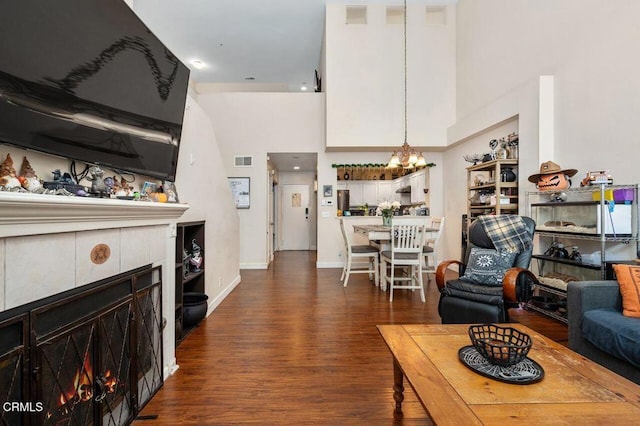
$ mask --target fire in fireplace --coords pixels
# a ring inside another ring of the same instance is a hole
[[[7,318],[7,312],[0,319],[0,342],[6,335],[20,343],[7,350],[0,344],[0,389],[8,389],[6,395],[0,390],[0,402],[37,402],[42,409],[25,412],[0,411],[0,424],[77,425],[127,425],[162,385],[161,269],[148,266],[12,310],[13,317]]]

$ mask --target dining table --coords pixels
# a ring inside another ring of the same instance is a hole
[[[380,252],[390,250],[391,248],[391,227],[380,224],[354,224],[353,227],[354,233],[364,235],[368,238],[370,244],[379,249]],[[428,234],[438,232],[438,229],[427,227],[423,231]],[[383,263],[380,261],[380,277],[383,277],[385,272]],[[386,283],[382,284],[384,280],[381,279],[381,289],[386,292]]]

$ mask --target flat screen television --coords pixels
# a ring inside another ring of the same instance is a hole
[[[143,23],[123,0],[18,0],[3,8],[0,18],[0,142],[109,168],[171,181],[175,180],[177,161],[190,71]]]

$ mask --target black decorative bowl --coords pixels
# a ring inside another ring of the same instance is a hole
[[[190,293],[188,292],[183,294],[183,321],[185,327],[192,326],[196,324],[206,316],[208,305],[207,301],[209,297],[205,294],[201,293]]]
[[[491,363],[502,366],[510,366],[521,362],[527,355],[532,345],[532,340],[530,336],[511,327],[503,327],[492,324],[484,324],[482,325],[473,325],[469,327],[469,335],[472,343],[476,350]]]

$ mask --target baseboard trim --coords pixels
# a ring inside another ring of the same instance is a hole
[[[179,366],[175,357],[174,357],[170,364],[164,367],[163,372],[164,376],[164,380],[165,380],[172,375],[176,373],[176,372],[179,368]]]
[[[241,281],[241,277],[238,275],[226,288],[213,299],[208,303],[207,318],[219,305],[235,288]]]
[[[240,269],[268,269],[268,263],[240,263],[240,266],[239,264]]]
[[[330,268],[343,268],[344,266],[344,262],[316,262],[316,267],[317,269]]]

